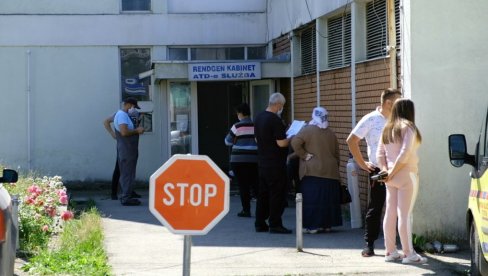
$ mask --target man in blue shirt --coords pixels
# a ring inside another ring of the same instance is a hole
[[[135,98],[129,97],[123,101],[122,109],[115,114],[114,121],[115,133],[117,142],[118,160],[120,174],[119,183],[120,181],[121,195],[120,200],[123,206],[136,206],[142,204],[139,200],[131,197],[135,178],[138,155],[138,149],[139,135],[144,133],[144,127],[135,127],[128,114],[130,110],[135,108],[140,109]]]

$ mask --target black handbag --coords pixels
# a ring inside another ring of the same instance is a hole
[[[346,204],[351,203],[352,199],[347,186],[343,185],[339,185],[341,186],[341,191],[340,189],[341,195],[341,204]]]

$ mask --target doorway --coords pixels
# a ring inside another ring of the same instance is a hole
[[[228,173],[230,169],[229,157],[231,148],[224,144],[224,139],[232,125],[238,121],[237,117],[234,111],[234,107],[243,102],[249,103],[249,90],[247,82],[197,82],[198,120],[198,153],[209,156],[224,172]]]

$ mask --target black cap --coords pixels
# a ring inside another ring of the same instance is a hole
[[[124,103],[128,103],[133,104],[136,109],[140,109],[140,107],[139,107],[136,99],[132,97],[129,97],[125,99],[124,102]]]

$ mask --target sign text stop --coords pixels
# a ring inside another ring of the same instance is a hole
[[[177,234],[194,235],[203,235],[207,233],[227,214],[229,207],[229,179],[211,159],[206,156],[200,155],[174,155],[150,177],[150,197],[149,207],[152,214],[173,233]]]

